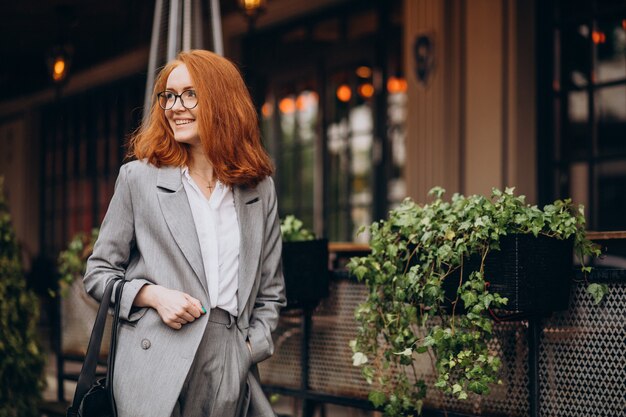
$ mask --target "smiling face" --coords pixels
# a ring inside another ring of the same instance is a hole
[[[194,146],[200,145],[200,141],[197,124],[197,106],[192,109],[185,108],[182,104],[181,99],[176,96],[174,106],[170,109],[165,111],[165,115],[174,134],[174,138],[177,142],[190,144]],[[188,97],[192,97],[195,93],[188,90],[194,90],[194,85],[185,64],[181,64],[174,69],[170,74],[167,80],[166,87],[167,92],[182,96],[183,101]],[[185,105],[189,106],[188,100]]]

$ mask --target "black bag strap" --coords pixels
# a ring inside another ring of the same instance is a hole
[[[117,417],[117,410],[116,408],[113,390],[113,375],[116,355],[118,334],[119,316],[120,315],[121,301],[123,287],[126,281],[122,280],[116,289],[114,313],[111,329],[111,334],[109,350],[109,354],[107,360],[107,375],[105,385],[105,387],[110,397],[110,402],[112,406],[112,410],[115,417]]]
[[[120,281],[116,289],[115,300],[115,307],[112,327],[112,331],[107,368],[107,388],[110,388],[111,383],[108,379],[112,375],[119,317],[122,291],[125,280],[121,278],[114,278],[107,285],[99,307],[97,315],[90,338],[87,353],[83,363],[75,392],[72,405],[68,411],[68,415],[76,415],[79,409],[81,401],[93,384],[95,380],[97,363],[102,341],[107,314],[110,304],[111,296],[116,282]]]

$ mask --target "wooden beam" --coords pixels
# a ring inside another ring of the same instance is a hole
[[[138,73],[147,71],[148,63],[149,47],[143,47],[81,72],[71,75],[68,83],[61,91],[64,97],[70,96],[79,93],[97,86],[106,84]],[[30,109],[37,107],[55,100],[57,91],[55,87],[51,87],[33,94],[4,102],[0,102],[0,119],[12,117]]]
[[[594,241],[603,240],[626,239],[626,231],[590,231],[586,233],[587,238]]]

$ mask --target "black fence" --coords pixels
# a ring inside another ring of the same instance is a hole
[[[502,384],[494,386],[490,395],[485,397],[473,396],[463,401],[442,394],[433,387],[434,378],[428,357],[420,368],[429,386],[425,415],[469,416],[626,417],[626,287],[626,270],[594,270],[590,280],[609,284],[609,294],[600,305],[595,305],[590,294],[586,293],[586,283],[580,280],[572,285],[569,309],[541,319],[497,323],[494,327],[495,336],[490,347],[503,355],[503,364],[501,374]],[[355,307],[366,298],[366,288],[343,273],[334,273],[329,294],[313,312],[288,311],[283,314],[275,338],[276,352],[271,359],[262,363],[259,369],[267,392],[296,397],[302,400],[302,415],[311,416],[314,409],[328,403],[373,410],[366,397],[370,388],[352,362],[349,341],[356,337]]]

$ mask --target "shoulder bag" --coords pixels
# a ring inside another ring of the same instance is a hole
[[[117,278],[110,281],[106,287],[97,315],[90,338],[87,353],[81,370],[72,404],[67,411],[66,417],[118,417],[112,387],[120,309],[120,304],[125,279]],[[107,372],[105,377],[96,380],[96,369],[103,336],[107,313],[111,302],[111,296],[115,287],[114,313],[111,331],[111,338],[107,364]],[[114,284],[119,281],[119,286]]]

